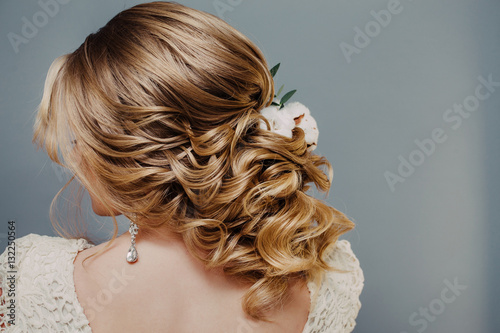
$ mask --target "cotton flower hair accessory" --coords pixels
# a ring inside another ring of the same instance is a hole
[[[286,105],[285,104],[297,90],[293,90],[285,94],[281,99],[277,99],[283,88],[282,86],[275,97],[275,99],[270,106],[261,110],[261,114],[266,118],[270,125],[270,130],[275,133],[282,135],[289,138],[292,138],[292,130],[296,127],[301,128],[305,134],[305,140],[308,146],[308,151],[313,151],[317,146],[319,133],[315,119],[311,116],[310,111],[306,106],[298,102],[293,102]],[[270,70],[273,77],[275,76],[280,64],[278,64]],[[263,129],[268,129],[265,123],[261,122],[260,127]]]

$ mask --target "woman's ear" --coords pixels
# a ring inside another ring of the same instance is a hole
[[[118,216],[122,214],[114,209],[112,212],[109,211],[99,198],[95,195],[93,195],[91,191],[88,191],[91,200],[92,208],[92,209],[96,215],[101,216]]]

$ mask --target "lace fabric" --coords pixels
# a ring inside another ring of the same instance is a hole
[[[78,252],[92,246],[85,239],[68,239],[30,234],[15,241],[16,256],[16,270],[14,287],[15,297],[8,297],[9,284],[12,282],[7,280],[9,270],[6,250],[0,257],[0,285],[3,291],[0,300],[0,314],[4,314],[0,319],[0,327],[6,326],[7,328],[0,328],[0,331],[16,333],[35,332],[65,332],[92,333],[91,329],[77,298],[73,280],[74,260]],[[7,308],[13,298],[15,302],[15,325],[9,325],[8,321],[9,317],[5,315],[11,310]]]
[[[354,254],[351,248],[350,243],[346,240],[339,240],[325,258],[325,260],[330,266],[347,272],[325,272],[321,281],[318,286],[314,281],[308,281],[308,287],[311,294],[312,303],[307,323],[302,333],[347,333],[352,332],[356,324],[355,320],[361,307],[361,303],[359,297],[364,285],[364,276],[359,261]]]
[[[16,240],[16,274],[10,274],[7,258],[7,249],[0,256],[0,285],[2,292],[0,299],[0,332],[51,332],[92,333],[89,323],[77,298],[73,278],[74,260],[78,252],[93,246],[83,239],[68,239],[31,234]],[[326,258],[330,266],[347,271],[346,273],[332,272],[325,273],[320,283],[311,281],[307,283],[312,301],[307,323],[302,333],[323,333],[351,332],[355,325],[355,320],[361,306],[359,296],[363,287],[364,277],[358,261],[351,249],[349,241],[339,240]],[[15,325],[8,324],[11,300],[15,300]],[[15,297],[8,296],[10,287],[14,287]],[[14,275],[15,283],[10,278]]]

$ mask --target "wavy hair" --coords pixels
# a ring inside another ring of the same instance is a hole
[[[327,159],[309,152],[301,129],[295,128],[291,139],[261,128],[259,123],[265,120],[258,111],[270,104],[274,94],[274,84],[263,54],[248,38],[215,16],[174,3],[155,2],[138,5],[119,13],[97,32],[89,35],[77,50],[55,60],[49,70],[35,125],[34,142],[45,149],[51,159],[69,169],[87,190],[99,198],[113,217],[115,229],[111,242],[116,238],[118,227],[114,215],[122,213],[136,222],[141,230],[152,230],[164,224],[182,238],[190,253],[204,263],[207,268],[222,268],[225,273],[252,284],[242,300],[244,312],[255,319],[267,321],[266,312],[281,304],[293,279],[316,279],[326,270],[334,270],[323,259],[326,250],[334,245],[339,236],[353,228],[354,224],[342,213],[306,193],[312,183],[321,191],[328,192],[333,172]],[[75,139],[78,155],[73,152]]]

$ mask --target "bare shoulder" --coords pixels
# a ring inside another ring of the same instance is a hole
[[[179,244],[169,244],[150,242],[137,243],[139,258],[138,262],[131,265],[126,262],[125,258],[130,242],[126,236],[118,238],[112,246],[104,253],[88,260],[83,270],[82,261],[89,256],[104,248],[104,244],[80,252],[75,261],[75,287],[78,297],[94,333],[109,332],[135,332],[139,331],[160,332],[190,332],[197,331],[209,333],[214,332],[246,332],[265,333],[294,332],[301,333],[306,323],[310,306],[310,296],[305,282],[298,282],[291,285],[289,297],[283,307],[269,315],[274,324],[254,321],[244,314],[241,303],[241,299],[249,287],[237,282],[218,272],[208,271]]]

